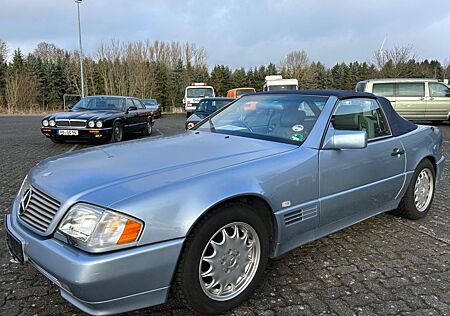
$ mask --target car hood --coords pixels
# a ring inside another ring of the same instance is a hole
[[[299,146],[287,144],[236,136],[230,136],[216,133],[191,131],[179,135],[153,140],[149,139],[139,140],[81,150],[47,159],[35,166],[29,173],[29,178],[32,185],[60,201],[64,201],[70,198],[80,200],[89,201],[95,191],[101,191],[101,203],[110,205],[119,200],[141,193],[162,187],[222,168],[291,150]]]
[[[99,111],[92,110],[88,111],[77,111],[63,112],[51,114],[45,117],[45,119],[49,120],[53,119],[54,120],[76,119],[85,120],[99,120],[109,118],[112,116],[121,114],[121,112],[117,111],[113,111],[105,110]]]

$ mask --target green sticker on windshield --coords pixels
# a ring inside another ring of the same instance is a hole
[[[303,134],[297,133],[296,134],[292,134],[290,137],[291,140],[296,141],[302,141],[304,137]]]

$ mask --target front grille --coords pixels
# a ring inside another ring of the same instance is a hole
[[[19,215],[20,219],[32,227],[42,232],[45,232],[52,221],[58,210],[61,204],[56,200],[38,190],[34,188],[30,187],[31,195],[27,204],[24,210],[20,209],[22,206],[19,205]],[[24,195],[28,193],[27,190]]]
[[[84,120],[56,120],[56,126],[59,127],[86,127],[86,121]]]
[[[86,121],[75,121],[71,120],[70,123],[71,126],[74,127],[85,127],[86,125]]]
[[[56,122],[56,126],[61,127],[68,127],[70,126],[70,122],[67,120],[57,120]]]

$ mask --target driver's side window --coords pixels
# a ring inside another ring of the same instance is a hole
[[[359,98],[355,98],[353,99],[340,100],[337,105],[331,120],[332,125],[335,130],[343,130],[366,131],[368,135],[369,140],[392,135],[386,118],[382,110],[376,100]]]
[[[135,106],[132,101],[131,99],[126,99],[126,109],[128,109],[132,106]]]
[[[429,83],[429,92],[431,97],[450,97],[450,89],[444,85],[440,83]]]
[[[146,107],[141,103],[142,102],[136,99],[133,99],[133,101],[134,105],[138,108],[136,109],[143,109]]]

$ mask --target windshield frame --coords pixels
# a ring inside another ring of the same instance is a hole
[[[86,111],[90,112],[91,111],[107,111],[124,112],[124,106],[125,102],[123,97],[105,96],[89,96],[82,98],[70,108],[70,111],[77,112]],[[91,99],[106,99],[119,100],[122,104],[122,108],[120,109],[114,107],[114,109],[101,109],[89,108],[81,107],[81,103],[87,102]],[[79,109],[77,106],[80,105]]]
[[[204,132],[208,132],[235,136],[244,137],[252,139],[258,139],[288,144],[295,145],[299,147],[305,143],[309,139],[309,135],[301,142],[288,139],[280,137],[263,135],[264,134],[244,133],[238,131],[217,129],[212,123],[211,119],[218,115],[236,102],[244,100],[253,96],[264,95],[270,95],[274,96],[279,95],[296,95],[306,97],[312,97],[323,98],[324,102],[322,109],[318,108],[320,112],[316,119],[312,128],[311,127],[310,135],[317,127],[318,122],[324,114],[324,110],[331,98],[331,96],[318,95],[310,94],[300,94],[296,93],[291,90],[284,91],[280,91],[261,93],[257,93],[246,95],[236,99],[213,113],[204,118],[200,121],[192,128],[188,131]],[[203,130],[198,129],[204,124],[209,122],[212,128]],[[334,100],[331,101],[335,102]]]

